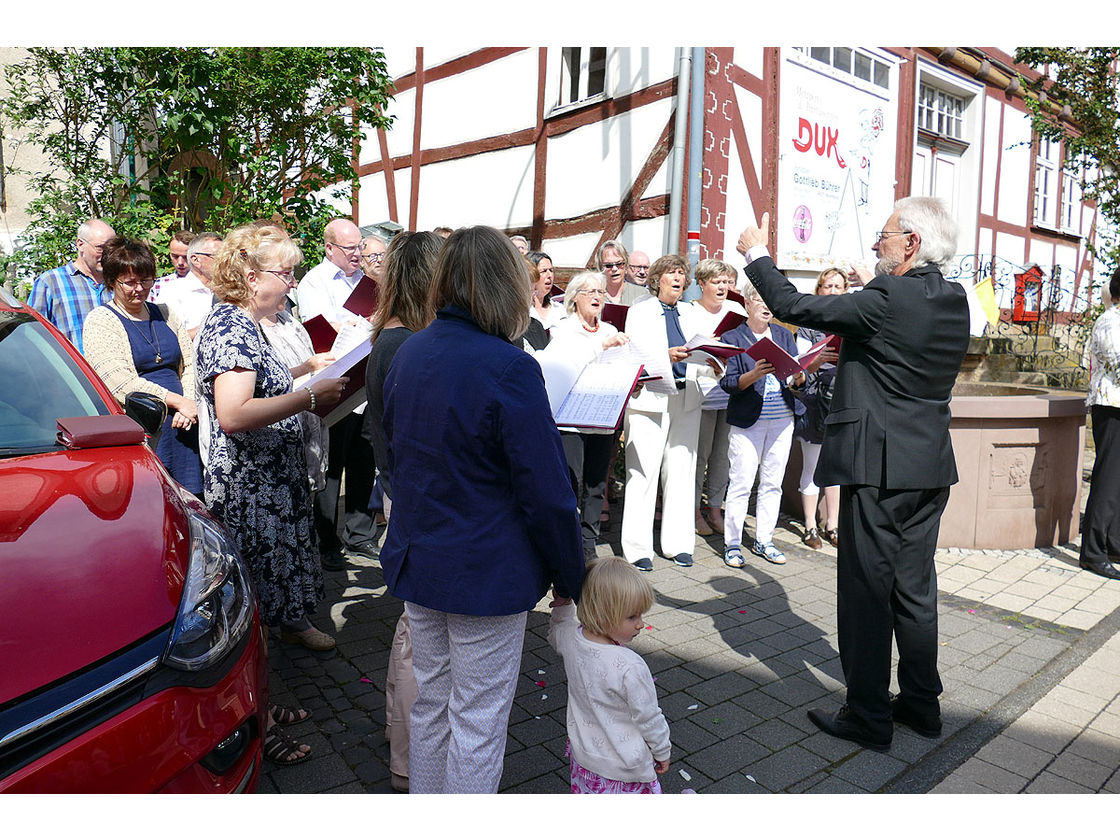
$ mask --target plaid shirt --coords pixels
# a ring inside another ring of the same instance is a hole
[[[35,280],[27,303],[58,328],[79,351],[83,352],[82,331],[85,318],[93,308],[109,301],[110,297],[101,284],[79,270],[72,260],[65,265],[43,273]]]

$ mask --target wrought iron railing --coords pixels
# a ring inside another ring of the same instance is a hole
[[[1056,387],[1081,388],[1088,379],[1088,360],[1085,349],[1092,325],[1099,311],[1098,287],[1084,282],[1075,290],[1070,269],[1061,265],[1039,266],[1039,277],[1026,294],[1014,275],[1025,273],[1027,267],[993,255],[967,255],[958,258],[945,269],[946,278],[974,284],[990,276],[1000,313],[998,322],[988,327],[985,336],[996,339],[992,344],[992,353],[1012,352],[1020,358],[1021,371],[1036,371],[1045,375],[1049,385]]]

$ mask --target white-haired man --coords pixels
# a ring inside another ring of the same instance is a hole
[[[364,407],[350,413],[330,427],[326,485],[316,496],[315,522],[320,544],[321,562],[324,569],[339,570],[347,567],[341,550],[371,558],[377,557],[376,525],[369,508],[375,472],[372,448],[362,434]],[[325,259],[305,275],[296,290],[300,317],[304,321],[321,314],[337,331],[357,316],[344,308],[347,299],[363,275],[360,263],[363,238],[358,227],[349,219],[335,218],[324,229]],[[345,522],[341,539],[338,534],[339,499],[344,470],[346,474]]]
[[[82,333],[85,317],[95,308],[111,299],[102,284],[101,254],[105,244],[116,235],[114,229],[100,219],[89,219],[79,226],[76,239],[77,259],[44,273],[35,279],[27,303],[55,326],[82,352]]]
[[[748,227],[740,237],[737,249],[747,257],[747,275],[777,318],[843,337],[829,416],[814,481],[820,486],[841,485],[837,571],[838,648],[847,686],[846,702],[838,712],[810,709],[808,718],[823,731],[880,752],[889,748],[897,722],[927,738],[941,733],[939,697],[942,687],[937,667],[937,594],[934,558],[940,519],[957,474],[949,432],[949,397],[969,341],[969,309],[963,285],[946,281],[939,270],[955,254],[957,230],[942,201],[915,196],[898,201],[872,247],[878,257],[876,276],[858,295],[823,296],[799,293],[767,255],[769,217],[764,213],[760,227]],[[899,697],[890,698],[892,636],[898,648]]]

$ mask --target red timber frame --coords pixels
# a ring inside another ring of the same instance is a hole
[[[407,227],[416,227],[422,164],[466,158],[481,153],[524,146],[535,147],[533,219],[528,228],[511,228],[505,232],[529,237],[532,247],[539,247],[544,239],[599,232],[599,244],[618,236],[627,221],[664,216],[668,214],[669,198],[667,194],[641,198],[672,148],[673,128],[672,114],[654,143],[635,179],[616,204],[571,218],[546,219],[544,211],[547,186],[546,177],[548,139],[676,94],[676,79],[668,79],[627,95],[589,105],[548,118],[545,97],[548,66],[548,48],[538,48],[537,108],[535,125],[513,132],[437,148],[422,147],[423,85],[491,63],[527,48],[485,48],[434,67],[424,67],[422,47],[416,50],[416,71],[394,81],[395,94],[415,89],[415,110],[412,153],[389,158],[386,130],[377,129],[381,160],[360,166],[355,155],[354,167],[358,177],[383,171],[391,220],[404,225],[396,202],[395,175],[398,170],[410,169],[411,193]],[[357,195],[352,202],[357,207]]]
[[[483,48],[436,66],[424,66],[424,49],[416,49],[416,70],[395,80],[395,93],[415,89],[415,114],[411,153],[390,158],[385,129],[376,130],[381,160],[360,166],[356,147],[353,166],[358,177],[383,171],[390,219],[404,225],[402,209],[397,206],[395,183],[397,170],[410,169],[411,194],[407,214],[408,228],[416,228],[422,164],[466,158],[484,152],[527,146],[534,146],[533,219],[528,227],[508,229],[507,233],[525,235],[536,248],[546,239],[599,232],[599,244],[617,236],[628,221],[667,216],[669,195],[641,197],[672,149],[675,116],[671,113],[634,180],[613,205],[568,218],[545,218],[549,139],[677,94],[675,77],[623,96],[595,103],[548,118],[546,96],[549,48]],[[735,65],[732,47],[705,48],[705,72],[700,257],[725,257],[728,179],[742,177],[755,214],[776,212],[777,203],[781,53],[778,47],[764,48],[762,79]],[[535,124],[517,131],[437,148],[422,147],[424,85],[495,62],[526,49],[537,50],[537,96]],[[897,198],[909,195],[913,161],[919,57],[943,64],[938,48],[885,48],[903,60],[899,66],[898,130],[895,160]],[[1002,155],[997,155],[992,214],[977,211],[977,233],[973,251],[981,253],[981,233],[994,238],[995,233],[1010,233],[1024,241],[1024,253],[1005,256],[1013,261],[1028,262],[1032,242],[1045,242],[1056,250],[1060,244],[1077,244],[1079,256],[1074,288],[1075,296],[1087,274],[1091,279],[1093,260],[1085,245],[1071,235],[1004,221],[998,216]],[[762,136],[757,148],[748,141],[737,97],[740,89],[762,100]],[[1007,105],[1025,113],[1024,101],[984,79],[985,105]],[[1027,202],[1033,202],[1034,143]],[[1011,65],[1011,57],[993,48],[984,51]],[[686,219],[681,218],[681,253],[686,249]],[[1000,113],[998,145],[1002,148],[1004,113]],[[984,148],[987,122],[982,121],[979,145]],[[1087,237],[1095,233],[1097,218],[1095,211]],[[681,206],[687,206],[689,186],[686,182]],[[772,226],[770,248],[776,249],[776,234]],[[985,154],[978,161],[981,184]],[[1033,220],[1033,205],[1028,204],[1026,218]],[[1027,68],[1019,68],[1028,78],[1035,74]],[[356,191],[352,201],[356,216],[358,201]],[[731,140],[735,146],[735,162],[731,158]]]

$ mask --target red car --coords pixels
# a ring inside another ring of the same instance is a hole
[[[195,498],[172,480],[144,440],[142,426],[127,418],[112,395],[72,345],[36,313],[0,289],[0,792],[249,792],[258,785],[267,702],[266,645],[249,576],[230,537]],[[150,397],[136,402],[149,432],[157,431],[164,408]],[[63,446],[58,420],[73,433]],[[144,407],[160,416],[143,418]]]

